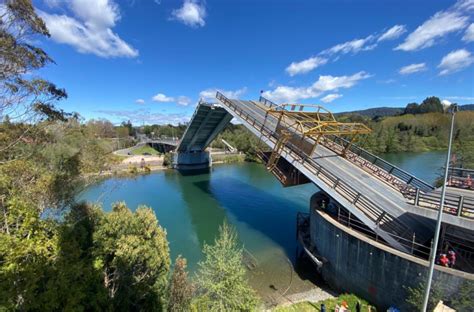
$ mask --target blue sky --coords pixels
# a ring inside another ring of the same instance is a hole
[[[35,0],[34,4],[50,30],[51,38],[39,42],[56,62],[39,72],[68,91],[69,98],[59,104],[67,111],[76,111],[86,118],[106,118],[115,122],[129,119],[136,124],[187,122],[200,98],[210,99],[218,88],[230,97],[257,99],[262,89],[265,96],[278,102],[296,102],[320,104],[335,112],[382,106],[404,106],[409,102],[420,102],[427,96],[435,95],[445,100],[462,104],[474,102],[474,0],[444,1],[358,1],[206,0],[155,0]]]

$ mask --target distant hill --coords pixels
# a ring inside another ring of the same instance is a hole
[[[474,104],[468,104],[464,105],[460,105],[460,107],[459,107],[461,111],[465,111],[469,110],[470,111],[474,111]]]
[[[369,109],[353,111],[336,113],[335,115],[339,115],[356,114],[363,116],[370,117],[368,118],[373,118],[377,116],[383,117],[392,116],[403,114],[405,108],[401,107],[378,107],[374,108],[369,108]],[[459,107],[461,111],[474,111],[474,104],[467,104],[461,105]]]
[[[346,112],[337,113],[336,115],[358,114],[359,115],[366,116],[370,118],[372,118],[378,116],[384,117],[388,116],[392,116],[401,114],[404,112],[404,108],[384,107],[379,107],[375,108],[368,108],[370,109],[361,110]]]

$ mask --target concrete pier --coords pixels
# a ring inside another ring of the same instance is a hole
[[[180,171],[199,171],[199,172],[208,170],[212,165],[212,159],[208,151],[193,151],[191,152],[178,152],[174,153],[173,158],[173,168],[174,168]]]

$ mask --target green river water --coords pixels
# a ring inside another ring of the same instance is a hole
[[[296,215],[298,211],[307,212],[310,197],[318,189],[311,184],[285,188],[261,165],[253,163],[240,163],[214,166],[209,174],[190,176],[184,176],[172,169],[129,178],[111,178],[91,186],[78,196],[82,200],[102,203],[104,210],[110,210],[112,202],[125,201],[132,210],[143,204],[153,208],[161,225],[166,229],[172,260],[181,255],[188,259],[189,269],[193,272],[202,256],[201,250],[205,242],[213,242],[219,226],[225,220],[235,226],[241,240],[257,267],[249,272],[249,278],[252,285],[263,297],[271,297],[275,289],[284,290],[291,284],[291,288],[288,293],[299,292],[313,287],[312,281],[318,283],[317,278],[293,269],[296,249],[295,231]],[[444,152],[385,154],[384,158],[430,183],[434,182],[444,161]],[[307,279],[311,276],[312,282]]]

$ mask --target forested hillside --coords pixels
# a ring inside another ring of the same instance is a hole
[[[394,116],[376,120],[361,117],[347,116],[340,118],[341,121],[361,121],[367,124],[374,131],[369,135],[363,136],[358,140],[358,144],[371,151],[378,154],[390,152],[421,152],[425,151],[446,149],[448,144],[448,138],[450,123],[450,114],[438,113],[427,113],[425,114],[407,114],[399,116]],[[456,114],[455,121],[454,144],[454,151],[460,164],[469,167],[474,167],[474,111],[461,111]]]

